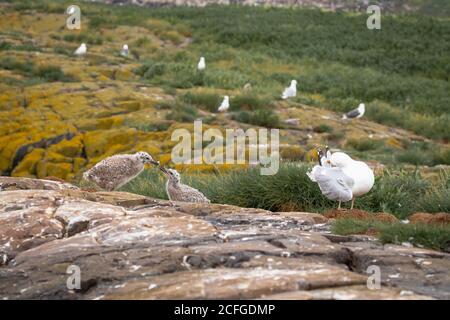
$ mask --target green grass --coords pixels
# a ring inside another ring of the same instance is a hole
[[[418,224],[389,223],[372,220],[338,219],[332,224],[332,232],[338,234],[344,235],[372,233],[378,234],[380,240],[384,243],[389,243],[400,244],[404,242],[409,242],[416,246],[423,246],[431,249],[442,250],[448,248],[450,241],[450,226],[446,226]]]
[[[260,109],[253,111],[240,111],[231,115],[233,119],[239,122],[251,124],[263,127],[272,128],[280,128],[281,122],[279,117],[275,111],[268,109]]]
[[[69,75],[64,74],[64,73],[59,66],[53,66],[49,65],[45,66],[36,66],[32,63],[28,61],[27,62],[23,62],[16,60],[13,58],[8,57],[0,60],[0,69],[10,70],[37,80],[47,82],[54,82],[58,81],[67,82],[74,81],[74,78]]]
[[[301,163],[284,163],[277,174],[272,176],[261,176],[259,168],[253,168],[217,174],[182,173],[183,182],[200,189],[211,200],[216,203],[230,204],[245,207],[251,207],[277,211],[290,210],[320,212],[335,207],[336,203],[328,200],[322,195],[317,185],[309,180],[306,174],[309,166]],[[408,173],[399,171],[386,174],[377,178],[373,189],[366,195],[356,199],[356,207],[371,212],[389,212],[402,219],[417,211],[436,212],[450,212],[449,199],[450,179],[444,174],[439,185],[434,185],[424,179],[417,173]],[[164,186],[155,169],[145,172],[123,188],[123,190],[153,197],[160,197]]]
[[[173,120],[179,122],[192,122],[197,119],[198,115],[197,109],[193,106],[176,103],[171,110],[166,116],[166,120]]]
[[[89,18],[89,29],[80,35],[69,35],[64,38],[68,41],[95,43],[102,38],[95,30],[126,25],[143,27],[160,36],[178,43],[180,35],[192,37],[192,43],[186,48],[174,50],[145,49],[147,41],[142,37],[135,43],[144,62],[139,72],[143,80],[154,85],[185,89],[200,86],[221,89],[241,89],[245,83],[251,82],[255,99],[269,98],[269,102],[278,98],[282,89],[292,79],[297,79],[299,84],[299,97],[293,101],[302,101],[302,93],[322,95],[324,101],[309,101],[312,105],[340,112],[354,108],[361,101],[366,102],[368,119],[392,126],[401,127],[430,138],[450,140],[450,83],[450,20],[417,14],[403,15],[383,15],[382,31],[372,31],[365,28],[367,14],[350,14],[343,12],[328,12],[315,9],[292,9],[239,6],[208,6],[202,9],[186,7],[162,8],[143,8],[131,6],[112,6],[85,2],[83,6],[83,15]],[[49,2],[45,0],[37,1],[26,0],[14,5],[18,10],[35,10],[49,12],[61,12],[70,1]],[[444,0],[420,1],[419,12],[441,14],[449,7]],[[260,108],[257,103],[246,103],[238,97],[231,107],[252,111]],[[206,72],[198,73],[195,68],[200,55],[206,56],[207,65]]]

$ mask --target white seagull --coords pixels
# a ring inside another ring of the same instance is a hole
[[[87,48],[85,43],[83,43],[75,50],[74,54],[78,56],[81,56],[86,55],[87,52]]]
[[[218,109],[219,112],[226,112],[229,108],[230,107],[229,102],[229,96],[225,95],[223,100],[221,104]]]
[[[291,97],[295,97],[297,92],[297,87],[296,89],[297,83],[297,81],[296,80],[292,80],[289,87],[285,88],[282,94],[282,99],[286,99]]]
[[[124,44],[122,48],[120,54],[122,55],[120,56],[127,57],[128,57],[129,51],[128,45],[126,44]]]
[[[200,59],[198,63],[197,68],[198,71],[202,71],[205,70],[206,66],[205,58],[204,57],[200,57]]]
[[[353,209],[355,197],[362,196],[370,191],[374,184],[374,175],[372,170],[364,162],[353,160],[346,154],[342,152],[330,153],[327,147],[326,155],[319,150],[319,165],[314,166],[312,170],[306,173],[313,182],[317,182],[322,193],[325,196],[330,200],[339,201],[338,209],[341,209],[341,202],[346,202],[352,200],[351,209]]]
[[[342,119],[349,119],[356,118],[360,118],[364,115],[365,111],[365,107],[364,103],[360,103],[358,107],[358,108],[355,109],[343,115]]]

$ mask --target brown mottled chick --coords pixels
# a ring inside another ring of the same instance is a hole
[[[159,162],[155,161],[147,152],[138,152],[134,154],[115,155],[102,160],[93,167],[84,173],[83,177],[87,180],[94,183],[99,187],[107,191],[112,191],[119,188],[139,175],[143,170],[145,164],[159,165]]]
[[[187,185],[182,184],[181,182],[180,174],[176,170],[172,169],[167,169],[160,166],[160,170],[165,173],[168,178],[166,186],[166,191],[170,200],[173,201],[189,202],[204,203],[210,203],[210,200],[198,190]]]

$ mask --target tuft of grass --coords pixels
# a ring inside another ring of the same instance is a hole
[[[252,94],[244,94],[234,97],[230,102],[230,110],[234,111],[243,110],[247,110],[252,111],[263,108],[265,106],[265,102],[264,100],[257,97],[256,95]]]
[[[232,117],[235,120],[239,122],[251,124],[264,127],[271,128],[280,128],[281,122],[279,116],[273,110],[267,109],[259,109],[251,112],[247,111],[241,111],[233,114]]]
[[[319,133],[332,133],[334,128],[326,124],[321,124],[316,126],[313,129],[314,132]]]
[[[346,144],[346,146],[358,151],[362,152],[366,151],[375,150],[383,146],[383,141],[370,139],[349,139]]]
[[[384,243],[389,243],[400,244],[404,242],[409,242],[416,246],[423,246],[431,249],[440,250],[447,250],[450,243],[450,226],[445,226],[422,224],[414,224],[392,223],[377,221],[369,219],[365,220],[351,219],[337,219],[332,226],[332,232],[338,234],[344,235],[357,234],[377,234],[380,240]]]
[[[188,92],[182,96],[182,100],[187,103],[193,105],[195,105],[199,107],[207,110],[211,112],[216,112],[221,100],[221,98],[219,95],[210,93],[198,93]]]
[[[179,122],[192,122],[197,119],[198,115],[197,109],[193,106],[189,105],[185,105],[177,103],[173,107],[171,111],[166,115],[166,120],[173,120]]]
[[[22,75],[37,79],[38,80],[48,82],[53,82],[58,81],[69,82],[74,80],[71,76],[64,74],[60,67],[56,66],[36,66],[30,62],[21,62],[9,57],[0,61],[0,69],[10,70],[18,73]]]

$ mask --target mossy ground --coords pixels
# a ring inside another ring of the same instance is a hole
[[[445,97],[448,92],[448,80],[442,70],[446,68],[445,55],[440,54],[448,45],[444,31],[450,27],[445,20],[417,17],[386,17],[387,38],[377,36],[379,49],[374,51],[365,31],[359,31],[358,23],[365,16],[342,13],[336,14],[304,9],[294,10],[226,7],[150,9],[82,3],[82,30],[66,30],[64,11],[69,2],[40,0],[1,3],[0,42],[0,173],[44,178],[49,174],[68,180],[77,181],[81,172],[111,154],[145,150],[170,165],[171,133],[183,123],[189,128],[194,119],[202,119],[206,125],[219,128],[229,127],[242,128],[265,126],[280,128],[282,159],[292,161],[315,161],[314,147],[324,144],[347,151],[353,156],[390,166],[402,163],[431,166],[450,163],[450,153],[446,141],[449,136]],[[357,105],[361,99],[367,101],[367,118],[346,122],[341,121],[341,112]],[[402,35],[406,49],[417,51],[416,60],[392,47],[388,39],[407,26],[415,31]],[[408,47],[423,40],[424,36],[418,33],[419,25],[432,19],[435,26],[427,36],[434,51]],[[293,77],[299,80],[299,95],[291,101],[280,101],[279,94]],[[225,93],[231,97],[230,114],[216,114],[215,109]],[[88,44],[88,56],[81,58],[74,57],[72,53],[82,41]],[[207,56],[207,69],[203,74],[195,71],[199,55]],[[335,34],[334,27],[353,31],[352,39],[345,33],[339,38],[317,36]],[[365,88],[372,88],[373,79],[379,79],[378,94],[362,94]],[[120,57],[119,51],[124,42],[129,45],[131,53],[129,58]],[[370,51],[378,63],[367,64],[360,54]],[[418,88],[410,85],[416,81],[428,81],[429,86]],[[426,69],[422,63],[434,58],[435,63]],[[356,48],[338,49],[351,41]],[[252,84],[251,91],[242,89],[247,82]],[[440,33],[445,35],[439,42],[434,40]],[[322,20],[324,30],[316,28]],[[239,28],[237,21],[244,23],[245,27]],[[404,65],[397,64],[402,58],[406,61]],[[297,119],[295,125],[286,119]],[[211,166],[202,166],[208,173]],[[57,139],[68,134],[71,138]]]

